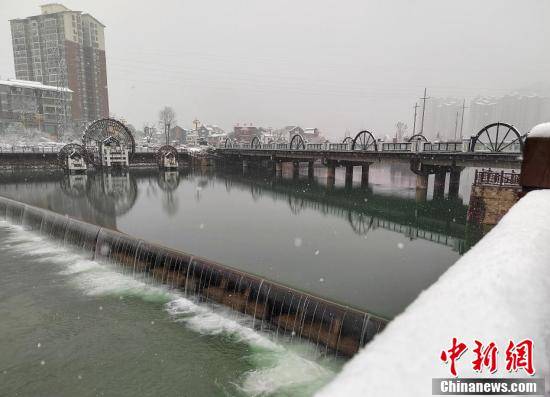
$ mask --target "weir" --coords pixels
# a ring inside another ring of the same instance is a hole
[[[102,227],[9,199],[0,196],[0,218],[80,251],[97,261],[112,265],[125,274],[133,276],[143,273],[154,282],[180,291],[186,296],[192,296],[203,302],[216,302],[253,317],[254,328],[270,329],[277,334],[306,339],[334,355],[351,356],[383,329],[388,321],[380,316],[323,299],[312,295],[212,261],[145,241],[120,232]]]

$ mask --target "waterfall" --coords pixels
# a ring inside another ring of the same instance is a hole
[[[384,328],[387,320],[367,312],[347,307],[223,265],[209,260],[166,248],[125,234],[5,198],[0,197],[0,218],[58,242],[62,245],[79,251],[127,275],[142,277],[153,285],[164,285],[170,288],[181,289],[185,295],[204,302],[224,305],[252,317],[252,326],[256,327],[256,320],[260,320],[260,328],[269,327],[278,335],[290,334],[290,339],[299,338],[309,339],[316,347],[323,346],[325,351],[348,356],[352,355]]]

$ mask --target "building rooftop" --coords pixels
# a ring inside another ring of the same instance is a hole
[[[20,18],[10,19],[10,21],[20,21],[24,20],[28,18],[37,18],[43,15],[45,15],[68,12],[81,14],[83,16],[92,18],[93,20],[104,28],[107,27],[96,18],[90,14],[80,11],[72,10],[68,8],[62,4],[58,3],[49,3],[40,6],[41,10],[41,14],[37,15],[30,16],[26,18]]]
[[[14,79],[0,80],[0,85],[12,86],[16,87],[37,89],[51,91],[57,91],[68,92],[72,93],[73,91],[68,88],[64,88],[60,87],[45,85],[40,82],[23,80]]]

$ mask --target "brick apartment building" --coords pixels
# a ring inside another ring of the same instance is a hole
[[[40,82],[47,86],[68,87],[72,92],[71,119],[78,126],[109,115],[104,32],[105,26],[91,15],[80,11],[73,11],[60,4],[41,5],[41,14],[21,19],[11,19],[11,27],[16,79]]]

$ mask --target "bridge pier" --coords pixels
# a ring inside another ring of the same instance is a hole
[[[460,178],[462,170],[462,168],[460,167],[454,167],[450,169],[449,182],[449,198],[456,198],[458,197],[460,182]]]
[[[436,170],[434,178],[434,185],[433,198],[436,199],[443,199],[444,197],[445,186],[446,176],[446,168],[442,167]]]
[[[352,187],[353,181],[353,169],[354,169],[353,165],[346,165],[345,168],[345,186],[348,188]]]
[[[299,175],[300,163],[297,161],[293,161],[292,164],[292,174],[294,179],[298,179]]]
[[[327,165],[327,187],[332,188],[334,187],[335,183],[335,178],[336,164],[333,162],[328,162]]]
[[[367,165],[362,165],[361,170],[361,186],[363,187],[367,187],[369,182],[369,174],[370,164],[365,164]]]
[[[282,175],[282,162],[280,161],[275,161],[275,173],[276,177],[281,177]]]
[[[308,177],[309,179],[313,179],[314,177],[314,163],[313,161],[309,161],[308,164]]]
[[[428,178],[429,174],[417,174],[416,177],[416,202],[426,202],[427,200]]]
[[[242,163],[243,171],[248,169],[249,165],[249,160],[243,160]]]

